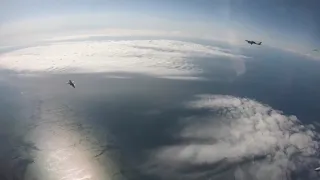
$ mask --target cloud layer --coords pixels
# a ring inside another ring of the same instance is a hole
[[[197,100],[186,105],[192,109],[207,112],[202,116],[196,116],[181,120],[182,130],[176,134],[176,138],[179,143],[158,149],[150,155],[150,160],[144,168],[147,168],[149,173],[154,173],[162,176],[166,179],[174,179],[178,178],[189,179],[211,179],[262,180],[295,179],[317,179],[316,173],[312,169],[318,165],[319,161],[317,157],[319,148],[319,135],[314,131],[314,127],[302,125],[298,119],[294,116],[288,116],[284,115],[280,112],[253,100],[229,96],[213,95],[200,95]]]
[[[97,41],[58,43],[45,46],[36,46],[9,52],[0,56],[0,68],[12,70],[19,72],[39,73],[43,72],[50,73],[67,73],[90,72],[114,72],[118,71],[143,73],[151,75],[162,76],[192,76],[202,72],[202,68],[197,65],[196,58],[207,57],[225,57],[235,61],[247,57],[235,54],[226,49],[187,42],[168,40],[133,40],[131,41]]]

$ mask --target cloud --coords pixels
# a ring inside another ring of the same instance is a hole
[[[145,37],[149,36],[162,37],[188,37],[188,35],[181,32],[171,31],[150,30],[127,29],[115,28],[106,28],[108,29],[104,29],[85,31],[80,31],[71,35],[67,35],[51,37],[47,39],[43,39],[42,41],[47,42],[62,41],[75,40],[79,40],[97,37]]]
[[[217,21],[213,23],[209,23],[206,21],[196,21],[191,19],[185,21],[169,18],[154,17],[139,13],[129,12],[108,12],[100,13],[96,12],[94,13],[84,13],[76,14],[72,13],[56,15],[47,15],[39,17],[25,18],[19,20],[3,22],[0,26],[0,46],[13,45],[23,45],[38,42],[44,40],[69,39],[80,38],[89,34],[92,36],[120,36],[123,34],[127,35],[130,34],[146,36],[164,36],[175,37],[212,39],[227,42],[232,42],[238,39],[241,39],[234,28],[229,28]],[[231,32],[234,36],[228,36]]]
[[[208,112],[201,116],[196,116],[181,120],[182,130],[177,133],[175,138],[181,143],[160,148],[151,153],[149,162],[143,167],[145,171],[162,176],[166,179],[210,179],[263,180],[294,179],[316,179],[316,175],[312,168],[319,166],[319,159],[317,158],[319,147],[319,134],[314,131],[314,127],[304,125],[294,116],[287,116],[282,114],[282,112],[275,110],[268,106],[250,99],[219,95],[200,95],[196,101],[187,104],[187,107],[196,110]]]
[[[168,40],[127,40],[125,41],[91,41],[55,43],[44,46],[31,47],[6,53],[0,56],[0,67],[3,69],[12,70],[21,73],[69,73],[117,72],[131,72],[142,73],[161,77],[165,76],[186,79],[196,79],[198,74],[202,73],[203,69],[196,62],[197,58],[206,57],[226,57],[232,60],[241,60],[246,57],[241,55],[235,54],[226,49],[187,42]]]

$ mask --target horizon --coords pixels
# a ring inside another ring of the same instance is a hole
[[[223,41],[235,45],[242,44],[245,39],[260,41],[265,45],[298,52],[305,55],[319,46],[319,24],[316,18],[320,17],[315,15],[319,12],[315,9],[317,1],[312,0],[311,2],[303,3],[297,0],[293,2],[289,0],[279,2],[272,0],[267,2],[261,1],[243,0],[239,1],[233,0],[224,1],[220,0],[212,1],[203,0],[198,3],[191,1],[183,1],[179,0],[173,1],[151,1],[139,0],[134,2],[125,0],[115,2],[111,1],[53,1],[49,0],[41,1],[33,0],[26,2],[19,0],[3,1],[3,5],[0,9],[0,46],[13,46],[46,40],[46,39],[77,35],[93,35],[98,34],[108,36],[108,31],[115,29],[130,31],[138,30],[145,35],[151,34],[161,36],[178,36]],[[121,33],[112,35],[121,36]]]

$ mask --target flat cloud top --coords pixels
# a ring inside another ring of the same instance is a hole
[[[201,57],[227,57],[231,59],[239,59],[246,58],[245,56],[234,54],[229,50],[212,46],[208,46],[187,42],[168,40],[132,40],[128,41],[91,41],[73,42],[55,43],[44,46],[31,47],[6,53],[0,56],[0,68],[12,70],[19,72],[42,73],[40,72],[53,73],[67,73],[90,72],[106,72],[125,71],[143,73],[159,76],[191,76],[194,74],[201,73],[202,69],[194,63],[192,58]]]
[[[289,174],[305,171],[308,173],[303,175],[307,179],[316,179],[316,175],[312,168],[320,163],[317,156],[320,145],[318,141],[320,135],[315,132],[313,126],[303,126],[295,116],[286,116],[268,106],[253,100],[229,96],[215,95],[200,95],[198,100],[188,103],[187,107],[194,109],[198,109],[209,110],[205,115],[192,117],[181,120],[182,130],[177,133],[175,138],[183,140],[188,143],[181,143],[161,148],[152,153],[146,169],[151,173],[158,173],[167,178],[173,178],[182,177],[186,179],[201,179],[210,177],[212,179],[223,170],[234,170],[231,172],[236,180],[249,180],[251,179],[268,180],[288,179]],[[202,171],[186,171],[186,169],[196,169],[205,166],[212,167]],[[171,169],[165,173],[166,169]]]

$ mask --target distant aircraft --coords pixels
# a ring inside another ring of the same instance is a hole
[[[319,50],[317,49],[315,49],[312,51],[319,52]]]
[[[319,167],[314,170],[316,171],[320,171],[320,167]]]
[[[245,40],[246,42],[252,45],[254,44],[259,45],[263,44],[261,43],[263,42],[256,43],[258,42],[247,40]]]
[[[75,88],[75,85],[73,81],[69,80],[70,81],[66,83],[68,84],[74,88]]]

